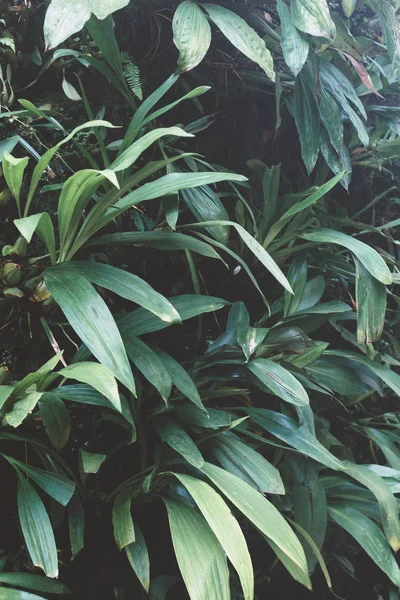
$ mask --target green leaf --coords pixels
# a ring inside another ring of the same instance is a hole
[[[94,127],[104,127],[111,128],[115,127],[110,122],[99,120],[93,120],[78,126],[68,135],[56,145],[45,152],[38,162],[33,172],[27,198],[25,214],[31,203],[37,187],[45,169],[46,169],[54,155],[57,153],[61,146],[69,142],[76,134],[85,129],[90,129]],[[21,99],[19,101],[22,106],[33,112],[38,116],[42,117],[46,116],[44,114],[28,101]],[[66,0],[67,2],[74,0]]]
[[[383,526],[388,542],[395,552],[400,549],[400,524],[396,499],[388,486],[383,479],[365,467],[345,461],[343,465],[345,472],[368,488],[375,496],[379,503]]]
[[[133,418],[129,404],[126,398],[122,395],[120,395],[121,411],[116,408],[107,398],[90,386],[86,385],[73,385],[69,385],[56,388],[52,390],[52,393],[63,400],[96,406],[104,407],[119,412],[133,425]]]
[[[356,7],[357,1],[358,0],[341,0],[342,4],[342,8],[344,13],[347,18],[351,17]]]
[[[315,93],[315,89],[310,79],[311,75],[302,71],[295,80],[292,108],[295,121],[301,145],[301,152],[304,163],[309,174],[311,173],[314,168],[318,158],[319,152],[320,127],[319,114]]]
[[[332,189],[333,189],[343,176],[343,171],[318,188],[305,198],[297,202],[287,210],[277,222],[272,225],[263,243],[265,249],[277,236],[282,229],[293,216],[304,210],[305,210],[313,205],[327,194]]]
[[[71,427],[71,422],[69,413],[62,400],[50,392],[44,392],[41,397],[39,403],[40,416],[48,436],[52,444],[56,449],[61,450],[67,443],[70,435]]]
[[[221,497],[213,488],[203,481],[190,476],[177,473],[172,473],[187,490],[197,505],[237,572],[241,583],[245,600],[252,600],[254,591],[254,579],[252,566],[250,557],[245,539],[238,523]],[[204,472],[207,463],[201,468]],[[257,494],[253,489],[248,486],[253,492]],[[242,484],[241,480],[234,478]]]
[[[179,57],[177,67],[178,72],[183,73],[195,68],[202,60],[210,47],[211,41],[211,29],[207,19],[199,6],[190,0],[186,0],[177,7],[175,12],[172,25],[173,31],[173,40],[175,45],[179,51]]]
[[[29,482],[19,474],[18,479],[18,511],[20,523],[24,538],[29,554],[34,565],[42,569],[48,577],[55,578],[58,576],[58,561],[57,550],[51,523],[43,503],[35,490]]]
[[[207,185],[224,181],[247,181],[244,176],[231,173],[215,172],[203,172],[199,173],[171,173],[158,178],[154,181],[146,183],[128,194],[114,203],[114,208],[106,213],[100,220],[96,218],[96,222],[93,226],[93,234],[126,210],[142,202],[170,195],[181,190]],[[85,222],[87,229],[91,218],[90,214]]]
[[[254,421],[264,429],[300,452],[310,457],[324,465],[335,470],[342,470],[342,463],[322,445],[309,431],[306,426],[298,426],[297,423],[285,415],[266,409],[252,408],[245,410]]]
[[[121,550],[130,544],[135,542],[135,530],[131,514],[132,488],[124,488],[115,498],[113,506],[112,518],[114,537],[120,551]]]
[[[84,547],[84,512],[78,491],[75,492],[68,506],[69,532],[71,547],[71,559],[72,561]]]
[[[163,499],[167,509],[173,545],[179,567],[191,600],[229,600],[231,596],[229,584],[229,573],[225,554],[218,540],[204,518],[195,510],[180,501],[164,497]]]
[[[20,200],[20,194],[24,173],[29,160],[28,157],[20,158],[14,158],[8,151],[4,152],[2,162],[3,174],[6,181],[7,185],[16,201],[19,215],[22,215]]]
[[[84,278],[76,273],[65,272],[61,274],[47,270],[44,275],[46,285],[73,328],[95,357],[117,377],[131,392],[135,395],[135,384],[120,334],[109,309],[90,283]]]
[[[150,563],[146,543],[140,528],[136,523],[135,528],[136,538],[135,542],[130,544],[125,547],[125,551],[132,568],[146,592],[149,592],[150,582]]]
[[[109,400],[116,410],[121,411],[121,404],[116,380],[108,368],[101,364],[93,362],[82,362],[72,364],[60,370],[57,374],[65,378],[74,380],[90,385]]]
[[[270,539],[292,560],[307,574],[307,563],[302,546],[288,524],[278,510],[261,494],[242,480],[216,466],[206,462],[201,469],[209,478],[250,521],[259,530]]]
[[[269,79],[275,82],[275,75],[272,57],[263,40],[244,20],[233,12],[221,6],[212,4],[203,4],[204,7],[212,20],[220,30],[235,47],[246,56],[259,65],[264,71]]]
[[[335,356],[357,361],[369,368],[374,373],[389,387],[398,395],[400,395],[400,375],[384,366],[378,362],[370,359],[360,354],[349,351],[327,350],[326,355]]]
[[[67,506],[73,495],[75,490],[75,484],[65,477],[52,472],[36,468],[8,456],[7,459],[11,465],[22,471],[27,475],[50,496],[62,505]]]
[[[79,4],[74,0],[52,0],[46,13],[44,25],[44,35],[47,49],[56,47],[72,35],[80,31],[93,13],[98,19],[102,20],[117,10],[122,8],[128,4],[128,0],[97,0],[95,3],[90,0],[83,0]]]
[[[279,471],[259,453],[248,445],[243,443],[233,433],[227,432],[213,438],[208,442],[211,446],[212,454],[223,468],[264,494],[285,494],[285,489]]]
[[[15,428],[19,426],[24,421],[27,416],[31,414],[36,406],[42,395],[42,392],[31,392],[21,399],[14,402],[10,411],[6,415],[6,420],[9,425]]]
[[[332,584],[330,576],[324,559],[319,549],[309,534],[298,524],[290,519],[288,519],[289,521],[305,540],[312,551],[315,555],[323,573],[327,584],[330,589],[332,588]]]
[[[157,230],[147,232],[122,232],[115,234],[108,234],[93,239],[87,244],[88,246],[107,245],[113,245],[118,244],[132,246],[143,244],[146,247],[169,251],[178,250],[189,250],[209,258],[221,259],[219,255],[211,245],[195,238],[184,234],[173,232]]]
[[[96,285],[109,290],[126,299],[130,300],[152,312],[160,318],[169,323],[180,322],[179,314],[167,299],[152,288],[147,282],[133,274],[107,264],[100,263],[93,261],[70,261],[56,265],[50,270],[62,277],[66,274],[72,276],[76,273]]]
[[[108,455],[104,454],[87,452],[87,451],[80,449],[80,456],[82,463],[82,469],[85,474],[96,474],[99,470],[106,459]]]
[[[67,586],[57,581],[38,575],[20,572],[11,572],[7,573],[3,572],[0,575],[0,584],[14,585],[18,587],[35,591],[56,594],[69,594],[70,592]],[[1,592],[6,591],[6,588],[2,588]]]
[[[336,34],[336,27],[330,15],[328,4],[325,0],[291,0],[291,7],[294,23],[299,30],[313,36],[326,38],[333,40]]]
[[[294,405],[301,406],[309,405],[309,399],[306,391],[298,380],[287,370],[277,363],[271,360],[262,358],[258,358],[249,362],[247,366],[251,373],[266,386],[271,393]]]
[[[288,273],[288,279],[293,290],[293,294],[289,294],[286,290],[284,297],[284,309],[283,316],[286,317],[294,313],[296,313],[302,299],[307,281],[307,275],[308,271],[307,260],[303,254],[297,254],[291,263]]]
[[[221,309],[229,304],[229,302],[212,296],[194,295],[187,294],[170,298],[168,299],[178,312],[183,321],[209,312],[213,312]],[[158,331],[170,325],[163,321],[145,309],[140,308],[118,320],[118,327],[123,335],[135,335],[137,336]]]
[[[83,212],[97,190],[107,177],[107,172],[116,178],[116,175],[111,171],[99,171],[91,169],[81,169],[68,178],[63,185],[58,204],[58,218],[60,242],[60,261],[64,260],[70,247],[73,242],[76,232],[81,222]],[[111,182],[118,187],[118,181]]]
[[[335,503],[329,506],[329,514],[332,519],[347,531],[350,535],[354,537],[361,546],[378,566],[382,569],[393,583],[398,587],[400,586],[400,570],[392,553],[390,547],[378,526],[369,518],[356,509],[346,504]]]
[[[381,337],[385,321],[387,297],[385,285],[373,277],[357,258],[355,261],[356,269],[356,293],[357,315],[357,342],[369,344],[379,341]]]
[[[309,51],[309,43],[305,37],[295,26],[290,9],[282,0],[278,0],[277,5],[278,12],[281,23],[281,44],[284,58],[286,63],[294,75],[296,77],[303,67],[307,59]]]
[[[206,222],[194,224],[190,224],[190,227],[199,226],[199,227],[203,226],[224,225],[229,225],[235,228],[235,229],[243,241],[255,256],[285,289],[291,293],[294,293],[287,279],[275,261],[257,240],[244,229],[243,227],[236,223],[231,221],[218,221],[214,222],[210,222]]]
[[[41,240],[45,245],[48,251],[52,264],[56,263],[56,254],[54,228],[51,219],[47,212],[37,214],[14,220],[14,224],[26,240],[29,243],[35,230]]]
[[[305,586],[308,590],[312,591],[312,586],[309,574],[302,569],[293,561],[270,539],[264,536],[265,539],[277,556],[277,557],[288,571],[293,578],[300,583]]]
[[[157,389],[164,400],[166,404],[171,393],[172,383],[171,378],[157,354],[146,344],[138,338],[132,335],[128,334],[122,329],[121,331],[126,349],[129,358],[148,381]]]
[[[191,464],[195,467],[200,468],[204,465],[204,460],[201,453],[196,445],[190,437],[182,427],[172,419],[168,417],[154,419],[154,426],[160,438],[174,450],[181,455]]]
[[[15,589],[7,588],[2,588],[1,592],[2,600],[46,600],[42,596],[38,596],[29,592],[27,592]]]
[[[365,268],[379,281],[384,284],[392,284],[392,276],[383,258],[371,247],[355,238],[341,232],[326,228],[321,228],[308,233],[300,234],[303,238],[316,243],[328,243],[337,244],[350,250],[358,259]]]
[[[339,153],[343,145],[344,127],[340,109],[337,103],[331,94],[323,87],[321,87],[320,94],[320,103],[319,105],[321,118],[329,136],[329,139],[334,149]]]
[[[115,172],[120,172],[132,166],[145,150],[162,137],[166,136],[183,137],[193,137],[193,135],[178,127],[169,127],[167,128],[160,128],[152,130],[135,142],[128,148],[118,156],[109,168]]]
[[[327,505],[325,491],[322,485],[317,481],[313,481],[309,487],[300,482],[295,480],[293,484],[292,492],[293,496],[293,506],[295,518],[295,522],[308,533],[318,549],[321,551],[325,538],[327,523]],[[314,571],[318,558],[311,546],[307,545],[305,551],[310,573]]]
[[[202,410],[206,412],[196,386],[194,382],[185,369],[173,358],[168,354],[158,349],[156,353],[160,359],[168,373],[171,379],[172,383],[181,393]]]
[[[214,221],[217,225],[206,229],[216,240],[225,245],[228,243],[229,235],[229,227],[221,222],[229,220],[229,215],[220,199],[210,186],[202,186],[191,189],[182,190],[182,196],[186,204],[197,220],[201,222],[208,221]]]

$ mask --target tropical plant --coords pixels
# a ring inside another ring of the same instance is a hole
[[[95,68],[111,82],[129,107],[129,121],[122,134],[105,119],[103,109],[95,119],[84,76],[78,92],[63,76],[63,89],[70,99],[82,101],[88,121],[68,133],[53,113],[26,100],[6,118],[39,119],[60,140],[42,155],[33,171],[14,140],[3,148],[3,176],[15,204],[18,241],[3,248],[2,275],[3,302],[14,302],[41,323],[55,356],[39,369],[12,380],[5,368],[0,382],[1,454],[7,472],[16,472],[20,531],[32,564],[49,577],[21,572],[27,565],[15,557],[8,573],[0,573],[0,595],[11,600],[37,597],[17,589],[66,594],[66,587],[51,580],[58,575],[57,539],[72,560],[85,548],[91,496],[97,494],[96,515],[114,531],[113,547],[137,577],[113,581],[113,594],[152,598],[188,597],[197,600],[262,597],[264,574],[278,564],[308,590],[317,566],[327,587],[341,594],[341,573],[357,578],[357,556],[376,564],[385,578],[376,589],[376,598],[395,599],[400,585],[400,572],[393,553],[400,547],[398,500],[400,477],[397,398],[400,391],[400,352],[397,341],[399,275],[395,186],[398,166],[397,108],[379,104],[383,95],[398,94],[397,71],[398,37],[395,5],[370,1],[367,7],[343,0],[340,10],[331,10],[325,0],[269,3],[265,14],[255,3],[205,4],[191,1],[154,3],[154,12],[166,9],[179,55],[176,72],[141,102],[143,72],[134,52],[120,52],[110,14],[121,5],[78,11],[78,20],[71,18],[78,4],[52,1],[47,15],[45,35],[49,46],[55,46],[85,25],[100,54],[60,48],[43,69],[65,57]],[[249,181],[192,151],[193,133],[212,135],[216,115],[198,117],[182,126],[184,99],[204,111],[210,79],[206,58],[214,51],[224,55],[239,50],[225,91],[238,85],[256,95],[275,89],[277,140],[292,116],[301,146],[296,166],[247,156]],[[367,173],[383,181],[376,194],[357,208],[353,205],[351,174],[356,178]],[[42,187],[41,179],[56,157],[75,173],[61,182]],[[49,189],[57,194],[57,215],[41,210],[41,193]],[[63,516],[52,500],[66,507],[69,526],[67,543],[62,531]],[[153,555],[156,546],[163,548],[161,571]],[[170,560],[171,542],[181,576]],[[71,156],[78,158],[79,170],[68,165]],[[156,541],[151,533],[155,522],[160,526]],[[69,571],[62,553],[62,578]],[[38,252],[35,233],[47,252]],[[69,349],[76,339],[80,344],[74,355]],[[37,486],[51,498],[42,502]],[[99,552],[109,551],[104,537]]]

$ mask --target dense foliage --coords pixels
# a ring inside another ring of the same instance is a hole
[[[396,600],[400,586],[400,571],[395,555],[400,547],[400,470],[398,397],[400,393],[399,299],[398,204],[400,28],[396,0],[290,0],[211,2],[159,0],[105,1],[52,0],[48,5],[0,2],[1,168],[0,217],[0,473],[2,478],[0,564],[0,599],[33,600],[72,592],[74,598],[245,600],[294,594],[305,598],[338,596]]]

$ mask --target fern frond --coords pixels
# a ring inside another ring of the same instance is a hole
[[[129,54],[125,53],[121,53],[121,56],[123,68],[123,73],[129,87],[131,91],[139,100],[143,100],[142,83],[141,76],[139,68],[135,65],[132,59]]]

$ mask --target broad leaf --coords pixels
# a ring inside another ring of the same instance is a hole
[[[249,361],[247,367],[256,378],[273,394],[292,404],[300,406],[308,405],[309,401],[307,393],[299,381],[288,371],[279,364],[271,360],[262,358]]]
[[[60,273],[47,270],[45,274],[46,285],[56,301],[59,305],[73,328],[95,357],[111,371],[131,392],[135,395],[135,385],[129,363],[121,337],[110,311],[105,303],[89,282],[79,274],[67,272]]]
[[[294,75],[296,77],[303,67],[307,59],[309,51],[309,44],[306,38],[295,26],[290,9],[284,2],[283,0],[278,0],[277,7],[281,23],[281,44],[284,57],[286,63]]]
[[[204,460],[197,446],[183,428],[171,418],[164,417],[154,420],[154,426],[160,438],[174,450],[181,455],[191,464],[195,467],[200,468],[204,465]]]
[[[230,600],[229,573],[225,554],[217,538],[205,520],[197,511],[180,501],[164,497],[164,501],[167,508],[172,540],[179,567],[191,600]]]
[[[187,490],[193,498],[206,520],[237,572],[241,583],[245,600],[252,600],[254,591],[253,568],[245,539],[238,523],[221,497],[210,485],[196,478],[178,473],[174,473],[175,476]],[[205,464],[202,469],[205,470]]]
[[[150,580],[150,563],[146,543],[140,528],[136,523],[135,528],[136,540],[125,547],[125,552],[132,567],[139,580],[146,592],[149,592]]]
[[[132,488],[126,488],[119,493],[115,498],[113,508],[112,517],[114,537],[120,551],[121,550],[130,544],[135,542],[135,530],[131,514]]]
[[[322,228],[301,235],[303,238],[316,243],[328,243],[337,244],[350,250],[358,259],[365,268],[379,281],[384,284],[392,284],[392,276],[383,258],[370,246],[359,240],[344,233],[332,229]]]
[[[129,0],[98,0],[94,2],[91,0],[84,0],[78,3],[76,0],[52,0],[47,10],[44,25],[44,30],[45,40],[47,48],[53,48],[64,42],[67,38],[81,30],[93,13],[98,19],[104,19],[115,11],[126,6]]]
[[[273,59],[262,38],[240,17],[233,12],[221,6],[212,4],[203,4],[210,17],[220,30],[237,49],[260,66],[271,80],[275,81],[275,74],[273,66]]]
[[[195,68],[202,60],[207,52],[211,43],[211,28],[205,15],[199,6],[191,0],[186,0],[177,7],[175,12],[172,25],[173,31],[173,40],[175,45],[179,51],[179,57],[177,67],[178,72],[183,73]]]
[[[29,554],[34,565],[41,568],[48,577],[55,578],[58,576],[58,561],[57,550],[51,523],[43,503],[39,496],[33,487],[23,476],[18,475],[18,512],[22,531]]]
[[[220,468],[210,463],[205,463],[201,470],[253,524],[259,530],[276,544],[292,560],[307,574],[307,561],[302,547],[296,536],[279,511],[260,493],[240,479]]]
[[[294,23],[298,29],[313,36],[326,38],[333,40],[336,34],[336,27],[330,15],[328,4],[326,0],[291,0],[291,6]]]

